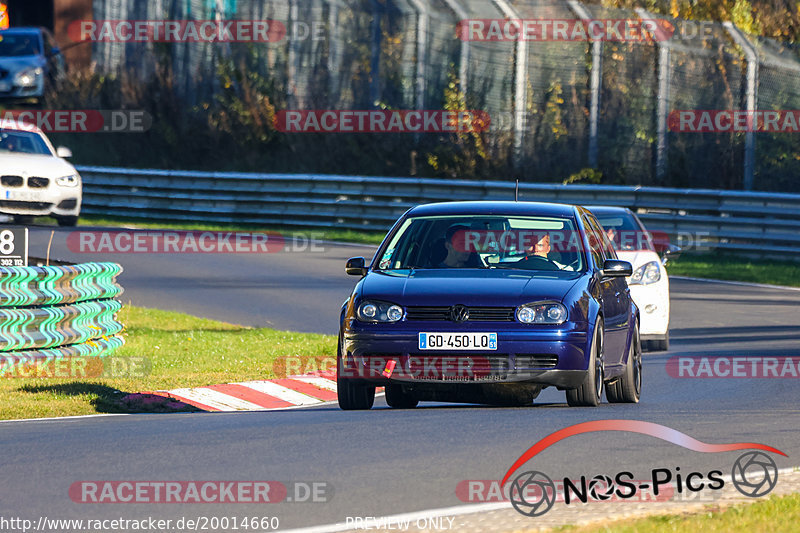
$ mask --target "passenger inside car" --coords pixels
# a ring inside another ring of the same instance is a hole
[[[458,243],[456,237],[471,229],[469,226],[457,224],[448,228],[443,240],[446,254],[443,260],[436,264],[438,268],[478,268],[482,266],[476,252],[467,250],[463,243]]]

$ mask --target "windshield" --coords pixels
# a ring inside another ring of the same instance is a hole
[[[0,154],[9,152],[26,154],[47,155],[53,155],[43,138],[38,133],[4,129],[0,129]]]
[[[32,33],[28,34],[13,34],[0,32],[0,57],[15,57],[35,55],[40,54],[39,45],[39,40],[36,34]]]
[[[642,250],[654,250],[651,237],[643,228],[632,214],[625,212],[620,213],[596,215],[614,249],[619,251]]]
[[[469,268],[488,269],[498,268],[537,271],[582,271],[584,267],[580,233],[576,231],[574,221],[567,218],[503,216],[457,216],[415,217],[407,219],[388,244],[379,261],[378,270],[422,269],[465,269]]]

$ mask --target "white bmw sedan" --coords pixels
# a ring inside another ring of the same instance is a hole
[[[640,331],[643,348],[654,351],[666,351],[669,347],[670,298],[669,293],[669,281],[663,258],[659,257],[657,245],[669,249],[665,243],[656,243],[637,216],[630,209],[619,207],[587,206],[601,224],[620,259],[632,263],[634,273],[627,280],[633,299],[640,311]]]
[[[53,216],[61,226],[75,226],[78,220],[82,199],[82,187],[81,178],[76,169],[64,159],[72,155],[69,149],[61,147],[56,150],[42,131],[35,127],[10,121],[0,121],[0,213],[11,215],[16,222],[24,222],[35,216]]]

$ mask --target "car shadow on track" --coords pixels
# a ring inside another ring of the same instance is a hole
[[[774,326],[705,327],[689,328],[670,328],[670,337],[678,344],[690,344],[741,343],[762,343],[766,341],[790,341],[800,339],[800,326],[788,325],[778,325]]]

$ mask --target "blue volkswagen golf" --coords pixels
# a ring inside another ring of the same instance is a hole
[[[376,387],[385,386],[386,401],[392,408],[413,408],[421,401],[461,402],[506,405],[530,405],[543,388],[552,386],[564,391],[570,406],[598,406],[604,387],[609,402],[639,402],[642,364],[639,334],[639,312],[632,300],[624,277],[632,275],[630,263],[620,261],[593,214],[579,206],[525,202],[484,202],[429,203],[410,209],[394,224],[369,265],[362,256],[347,260],[346,273],[362,277],[342,308],[337,360],[338,405],[345,410],[370,409],[374,402]]]

